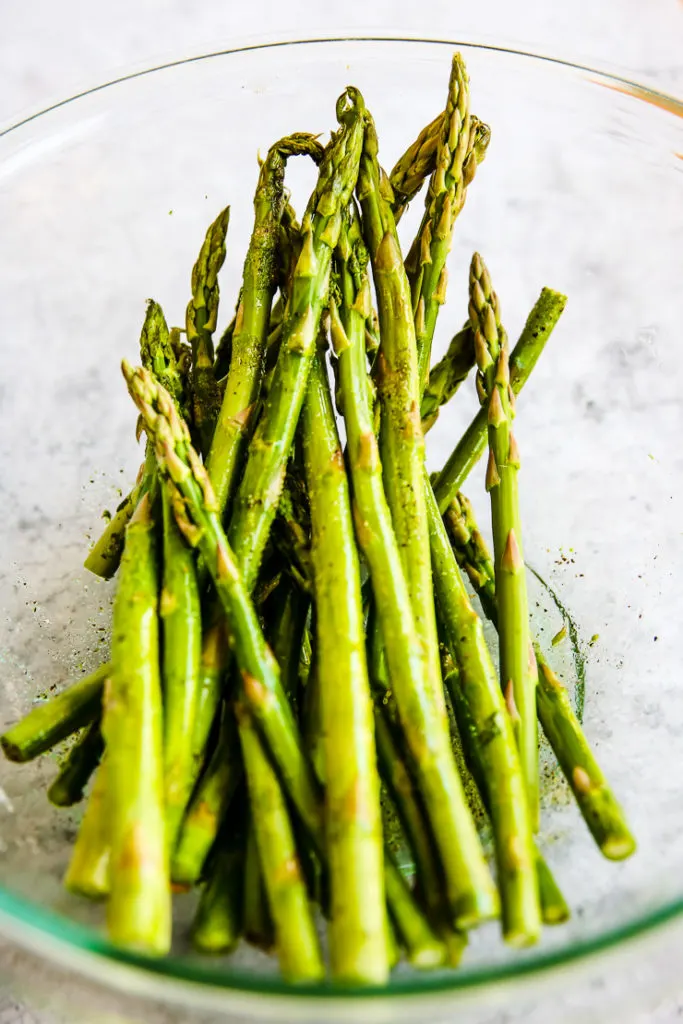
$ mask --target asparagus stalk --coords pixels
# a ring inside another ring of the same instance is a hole
[[[232,707],[224,706],[219,737],[215,750],[191,800],[179,833],[177,846],[171,860],[171,875],[173,882],[181,885],[194,884],[201,878],[205,863],[229,808],[242,774],[242,766]]]
[[[470,115],[469,83],[464,63],[460,54],[456,53],[453,58],[446,107],[437,144],[436,165],[431,177],[425,203],[425,216],[408,258],[408,265],[416,329],[420,391],[426,386],[433,333],[439,306],[445,301],[446,281],[446,261],[450,247],[455,217],[462,205],[465,186],[465,163],[474,148],[474,131],[471,132]]]
[[[566,305],[566,296],[547,288],[543,288],[538,300],[531,311],[517,343],[510,356],[510,381],[513,393],[517,395],[525,384],[545,346]],[[449,457],[434,484],[434,490],[440,513],[444,514],[450,503],[460,489],[470,471],[480,458],[487,445],[487,410],[483,407],[476,415]]]
[[[363,268],[367,262],[355,217],[342,237],[338,253],[342,299],[341,315],[332,301],[331,322],[333,343],[338,359],[351,474],[357,538],[369,566],[391,682],[407,744],[416,764],[425,803],[447,880],[447,897],[456,925],[464,928],[496,912],[496,898],[452,756],[446,717],[437,706],[436,696],[427,685],[427,672],[418,637],[401,555],[382,481],[382,467],[374,431],[367,383],[364,342],[364,324],[369,306],[369,282]],[[405,319],[409,333],[412,323],[408,312]],[[376,280],[384,282],[386,275],[378,274]]]
[[[570,910],[560,889],[549,867],[539,850],[536,848],[536,868],[538,884],[539,899],[543,924],[548,925],[554,925],[565,923],[571,916]]]
[[[286,137],[271,147],[261,168],[254,201],[255,218],[253,231],[244,266],[241,294],[231,345],[231,357],[225,392],[207,462],[207,469],[214,488],[221,515],[234,491],[246,443],[253,430],[264,365],[264,360],[272,303],[277,282],[277,265],[276,252],[284,203],[284,174],[287,157],[296,154],[309,154],[319,163],[324,150],[315,137],[302,133]]]
[[[385,197],[377,158],[378,146],[374,124],[368,115],[358,186],[366,243],[370,253],[377,295],[381,342],[375,366],[377,387],[382,410],[380,445],[385,491],[401,556],[425,670],[425,684],[436,714],[441,720],[441,735],[447,737],[447,720],[439,665],[428,536],[422,490],[422,469],[424,462],[424,444],[419,415],[420,395],[414,325],[411,314],[409,288],[402,261],[391,206]]]
[[[115,943],[159,955],[169,951],[171,938],[170,885],[166,844],[163,788],[162,698],[159,668],[158,587],[154,530],[149,495],[142,498],[128,527],[117,594],[114,602],[112,636],[112,670],[106,685],[102,728],[107,748],[107,807],[111,847],[110,875],[111,891],[107,909],[108,932]]]
[[[0,743],[6,757],[11,761],[24,763],[38,757],[81,728],[90,724],[100,713],[104,683],[112,666],[105,664],[86,677],[77,681],[49,700],[37,705],[21,720],[0,736]]]
[[[192,272],[191,281],[192,296],[186,310],[186,334],[192,350],[192,414],[199,445],[203,454],[207,454],[210,447],[221,399],[213,367],[214,359],[213,334],[216,328],[219,298],[218,273],[224,262],[226,251],[225,244],[231,210],[227,206],[209,227]]]
[[[612,859],[622,859],[635,851],[635,842],[621,810],[585,736],[565,688],[550,666],[538,642],[534,640],[534,650],[539,671],[536,701],[538,717],[544,732],[571,787],[585,821],[604,855]],[[453,548],[459,563],[467,575],[480,600],[485,614],[496,625],[498,614],[493,562],[485,541],[478,529],[471,504],[461,493],[451,504],[445,518]]]
[[[375,719],[375,736],[380,773],[397,812],[415,863],[418,889],[423,898],[429,920],[447,950],[447,963],[455,968],[460,961],[467,941],[464,934],[453,929],[448,919],[449,915],[443,901],[443,876],[421,797],[413,781],[411,770],[403,757],[399,742],[384,705],[376,703],[374,707]]]
[[[247,586],[253,586],[283,485],[286,465],[305,394],[309,371],[328,286],[332,252],[338,240],[342,211],[348,203],[357,179],[365,113],[362,97],[356,90],[349,89],[338,99],[337,110],[340,127],[325,151],[317,184],[309,201],[302,225],[303,245],[295,270],[284,323],[280,350],[266,404],[256,429],[232,511],[228,536]]]
[[[566,690],[547,662],[539,647],[535,649],[539,672],[537,692],[537,705],[541,724],[572,790],[583,817],[603,855],[610,860],[623,860],[635,852],[636,844],[622,811],[593,753],[572,707]]]
[[[207,743],[218,712],[225,677],[230,661],[229,641],[226,623],[219,604],[213,603],[209,611],[208,622],[205,626],[202,639],[198,689],[191,743],[193,766],[193,779],[196,783],[204,763]]]
[[[179,331],[169,332],[164,315],[158,303],[149,299],[140,339],[141,362],[156,375],[179,403],[185,414],[185,388],[191,357],[189,348],[180,342]],[[89,553],[84,563],[84,567],[101,578],[108,579],[115,574],[119,566],[125,539],[125,531],[139,501],[151,486],[155,470],[154,455],[150,448],[140,469],[135,486],[120,504],[102,534]]]
[[[326,810],[326,845],[330,876],[331,908],[329,934],[332,977],[345,982],[382,984],[388,978],[381,819],[371,703],[365,652],[360,587],[360,568],[356,549],[346,473],[323,358],[320,352],[313,360],[302,424],[305,466],[312,521],[312,562],[316,610],[316,659],[321,708]]]
[[[423,433],[427,432],[434,424],[439,416],[440,408],[450,400],[475,364],[472,329],[469,323],[454,335],[443,358],[431,368],[427,385],[423,394],[420,409]]]
[[[471,773],[482,803],[491,818],[493,802],[498,799],[498,794],[491,788],[492,778],[488,763],[491,738],[502,719],[498,716],[478,726],[472,713],[467,687],[463,685],[460,672],[447,647],[442,646],[442,662],[444,681],[450,695],[467,770]],[[533,846],[534,867],[542,922],[546,924],[556,924],[568,920],[569,909],[549,868],[537,848]]]
[[[245,704],[238,700],[236,707],[240,740],[246,773],[257,847],[275,930],[277,951],[282,973],[286,980],[296,982],[319,980],[325,974],[305,882],[302,874],[286,803],[279,781],[263,747],[250,712]]]
[[[279,606],[274,621],[272,640],[272,649],[279,666],[284,690],[290,702],[296,707],[299,676],[299,660],[310,604],[309,596],[293,584],[285,584],[284,594],[280,596]]]
[[[100,536],[89,552],[83,566],[95,575],[107,580],[114,576],[119,566],[123,549],[126,528],[146,487],[148,466],[145,462],[140,468],[135,486],[119,505]]]
[[[214,375],[218,381],[225,381],[228,373],[232,354],[232,340],[236,326],[237,314],[235,313],[223,332],[215,349],[214,368]],[[241,292],[238,298],[238,309],[241,298]]]
[[[440,622],[449,652],[458,669],[460,691],[482,743],[482,763],[494,836],[503,914],[503,931],[506,941],[515,946],[530,945],[538,939],[540,923],[531,819],[522,768],[516,747],[513,728],[486,643],[482,624],[471,604],[427,478],[425,484],[435,585]],[[451,699],[455,699],[452,685],[454,676],[451,672]]]
[[[159,607],[162,623],[162,678],[164,698],[164,791],[166,810],[166,833],[169,851],[173,850],[183,814],[195,780],[192,741],[199,684],[201,621],[194,553],[185,541],[176,524],[167,494],[162,495],[163,529],[163,563],[162,588]],[[169,332],[161,307],[150,299],[140,341],[142,363],[167,390],[181,412],[187,415],[188,379],[191,357],[189,349],[181,344],[178,330]]]
[[[71,892],[93,899],[100,899],[109,896],[110,837],[109,816],[107,802],[107,766],[105,760],[97,772],[64,880],[65,887]]]
[[[393,194],[393,209],[395,221],[397,224],[406,208],[422,187],[426,179],[430,177],[436,166],[438,145],[443,132],[444,112],[440,112],[419,134],[415,140],[398,160],[392,169],[389,179]]]
[[[385,885],[391,912],[391,917],[405,946],[410,963],[415,967],[421,969],[429,969],[437,967],[445,963],[447,954],[446,946],[432,928],[426,916],[413,898],[408,885],[389,850],[385,846]]]
[[[71,749],[58,774],[48,789],[48,799],[53,805],[64,807],[72,806],[82,800],[85,788],[90,778],[99,765],[104,748],[99,718],[86,728]]]
[[[231,630],[242,689],[263,732],[289,794],[310,833],[322,848],[322,817],[319,789],[303,750],[297,725],[282,689],[277,663],[267,645],[255,610],[251,602],[220,522],[217,506],[207,474],[190,442],[189,433],[167,392],[143,369],[135,370],[124,360],[123,372],[149,435],[154,441],[160,475],[169,491],[178,524],[190,543],[196,546],[210,574]]]
[[[242,900],[244,876],[245,834],[240,821],[236,823],[231,833],[225,835],[212,860],[207,881],[204,885],[193,923],[192,932],[193,945],[201,952],[216,954],[231,953],[239,942],[243,927]]]
[[[475,253],[470,267],[470,317],[475,339],[475,354],[478,366],[477,387],[481,403],[488,411],[489,460],[486,481],[491,501],[496,587],[499,604],[499,643],[501,684],[509,703],[514,704],[519,715],[518,744],[533,826],[537,829],[539,809],[539,773],[535,681],[529,665],[534,656],[531,647],[525,565],[523,559],[518,490],[519,451],[512,429],[514,410],[510,382],[507,337],[500,320],[499,304],[488,271],[479,255]]]
[[[193,741],[200,676],[201,639],[201,622],[199,593],[196,576],[194,552],[186,542],[176,524],[168,494],[165,490],[162,494],[163,522],[163,585],[159,607],[163,633],[163,651],[162,666],[164,701],[164,791],[166,811],[166,834],[169,852],[173,850],[186,806],[195,781],[195,764]]]
[[[243,911],[245,938],[254,945],[268,952],[273,949],[275,942],[275,934],[258,853],[253,819],[250,814],[248,826],[245,865]]]

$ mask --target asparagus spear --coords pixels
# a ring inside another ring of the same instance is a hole
[[[145,462],[140,468],[135,485],[129,494],[125,496],[85,559],[84,567],[95,575],[108,580],[114,576],[119,566],[125,538],[125,530],[146,487],[148,466]]]
[[[439,306],[445,301],[446,279],[446,260],[450,247],[455,217],[462,205],[465,185],[465,163],[474,148],[474,131],[471,132],[470,117],[469,84],[465,66],[460,54],[456,53],[453,58],[446,107],[437,144],[436,165],[430,180],[425,203],[425,214],[407,261],[411,285],[412,303],[415,314],[420,390],[424,390],[427,380],[432,338]]]
[[[99,718],[87,727],[71,749],[58,774],[48,789],[48,799],[53,805],[63,807],[72,806],[81,801],[88,781],[99,765],[104,748]]]
[[[221,842],[212,860],[207,880],[203,888],[192,927],[192,943],[199,951],[214,954],[231,953],[239,942],[243,927],[242,900],[244,878],[245,834],[242,821],[238,820],[232,827],[231,831],[221,838]]]
[[[490,818],[492,805],[500,797],[492,787],[493,782],[488,763],[491,739],[495,734],[502,716],[496,715],[493,719],[485,720],[478,726],[472,712],[466,685],[463,686],[461,675],[454,660],[446,647],[442,645],[442,662],[444,681],[450,695],[466,766],[471,773],[480,798]],[[532,845],[535,874],[542,921],[547,924],[555,924],[568,920],[569,910],[549,867],[536,847]],[[503,715],[507,714],[504,708]]]
[[[27,762],[44,753],[82,727],[90,724],[100,713],[104,682],[110,671],[110,664],[105,664],[86,677],[77,681],[49,700],[37,705],[21,720],[0,736],[0,743],[7,759],[16,762]]]
[[[382,481],[382,467],[374,432],[365,365],[364,323],[369,305],[369,285],[364,266],[367,262],[355,217],[340,241],[338,256],[343,304],[340,315],[333,300],[331,307],[332,340],[338,358],[353,491],[356,536],[369,565],[377,611],[380,619],[390,677],[407,744],[416,764],[427,810],[447,880],[447,896],[456,924],[464,928],[496,912],[495,895],[464,796],[449,743],[447,719],[438,707],[433,688],[427,689],[427,669],[419,643],[408,587]],[[378,287],[384,287],[385,274],[377,274]],[[408,333],[413,325],[408,312],[405,318]],[[422,475],[418,496],[422,497]]]
[[[461,690],[472,720],[482,739],[484,771],[494,836],[503,914],[503,931],[506,941],[515,946],[524,946],[536,941],[541,930],[532,835],[532,825],[522,769],[515,742],[515,736],[485,639],[482,623],[472,607],[459,571],[430,486],[427,480],[425,484],[435,585],[440,621],[450,654],[458,669]]]
[[[389,850],[385,846],[385,886],[393,920],[406,948],[410,964],[420,969],[429,969],[445,964],[447,952],[445,945],[435,933],[426,917],[419,906],[412,897],[408,885]]]
[[[275,930],[278,956],[282,973],[286,980],[296,982],[319,980],[325,974],[305,883],[302,874],[286,803],[277,776],[267,757],[247,705],[238,700],[236,707],[240,740],[246,773],[257,847]]]
[[[227,326],[224,330],[215,349],[214,368],[214,375],[219,382],[226,379],[230,364],[232,352],[232,339],[234,334],[237,318],[236,312]],[[241,298],[241,292],[238,297],[238,309]]]
[[[613,860],[625,859],[635,852],[636,843],[622,812],[594,755],[571,705],[567,692],[539,649],[535,647],[539,671],[537,693],[537,705],[541,724],[568,781],[586,823],[604,856]]]
[[[311,508],[313,577],[316,606],[316,659],[321,707],[326,813],[326,845],[330,876],[331,910],[329,933],[332,977],[342,981],[381,984],[388,978],[381,820],[371,704],[365,652],[360,587],[360,568],[355,543],[347,480],[322,353],[314,357],[303,414],[302,430],[307,485]]]
[[[287,157],[296,154],[309,154],[319,163],[324,150],[314,136],[301,133],[283,138],[271,147],[262,165],[254,201],[255,218],[253,231],[244,266],[241,294],[232,340],[230,366],[225,392],[207,462],[207,469],[222,513],[235,488],[246,443],[252,433],[263,371],[264,359],[272,303],[277,281],[276,250],[284,201],[284,174]]]
[[[449,915],[443,901],[443,876],[420,794],[414,783],[410,769],[403,757],[398,740],[383,704],[376,703],[374,707],[375,719],[375,735],[380,773],[397,812],[415,863],[418,889],[423,897],[429,919],[447,951],[446,960],[451,967],[458,966],[466,944],[466,938],[464,934],[453,929],[448,919]]]
[[[450,400],[475,364],[472,329],[469,323],[454,335],[443,358],[431,368],[427,385],[423,394],[420,411],[423,433],[427,432],[435,423],[439,415],[440,408]]]
[[[513,393],[518,394],[528,379],[566,305],[566,296],[544,287],[537,301],[530,313],[525,326],[510,356],[510,381]],[[444,514],[450,502],[459,490],[470,471],[482,455],[487,444],[487,410],[483,407],[476,415],[446,462],[434,485],[434,489],[440,513]]]
[[[155,373],[177,401],[185,414],[184,393],[191,355],[188,348],[181,343],[178,331],[169,333],[162,310],[158,303],[149,299],[140,339],[140,351],[142,364]],[[154,452],[148,451],[134,487],[122,501],[100,537],[89,553],[84,563],[84,567],[101,578],[108,579],[115,574],[119,566],[125,538],[125,531],[139,501],[151,485],[155,468]]]
[[[162,494],[163,526],[163,565],[162,588],[159,608],[163,630],[162,676],[164,697],[164,788],[167,822],[166,834],[170,852],[173,848],[185,807],[195,780],[192,741],[199,684],[201,622],[194,553],[184,540],[177,526],[166,494]],[[186,346],[181,345],[178,331],[169,332],[164,315],[159,304],[150,300],[140,342],[142,363],[168,391],[182,414],[187,404],[187,380],[191,356]]]
[[[214,360],[213,333],[216,328],[219,294],[217,275],[224,262],[226,251],[225,244],[231,208],[226,207],[209,227],[192,272],[191,282],[192,296],[186,310],[186,334],[192,349],[192,409],[194,425],[202,453],[207,454],[210,447],[220,403],[220,393],[213,367]]]
[[[195,884],[200,878],[209,853],[215,841],[242,776],[242,766],[232,707],[224,706],[221,721],[221,727],[216,747],[207,767],[192,797],[179,833],[178,844],[171,861],[171,877],[176,884]]]
[[[203,767],[207,743],[218,712],[225,677],[230,661],[229,641],[226,623],[219,604],[213,603],[209,611],[208,621],[205,625],[202,640],[198,689],[191,743],[193,766],[193,778],[196,782]]]
[[[418,136],[394,165],[389,178],[393,193],[393,208],[395,221],[397,224],[408,205],[421,189],[426,179],[431,176],[436,166],[438,145],[443,132],[443,126],[445,118],[444,112],[440,112],[426,127],[422,129]]]
[[[475,340],[475,354],[478,366],[477,387],[481,403],[488,411],[489,460],[486,481],[491,501],[496,587],[499,604],[499,644],[501,685],[508,701],[516,706],[519,715],[518,744],[534,831],[538,826],[539,786],[538,746],[535,683],[530,668],[531,647],[525,565],[523,560],[518,488],[519,451],[512,430],[514,411],[510,382],[507,337],[500,320],[499,304],[488,271],[479,255],[475,254],[471,262],[469,312]]]
[[[71,892],[93,899],[100,899],[109,896],[110,835],[107,799],[107,768],[105,760],[100,766],[95,778],[64,880],[64,886]]]
[[[386,198],[377,157],[378,147],[374,124],[368,115],[358,186],[365,238],[371,258],[378,303],[381,343],[375,366],[378,393],[382,409],[382,428],[380,444],[385,490],[400,551],[425,668],[425,682],[436,713],[442,720],[442,733],[446,734],[446,712],[436,650],[436,633],[427,532],[421,486],[424,444],[420,423],[415,333],[411,315],[408,283],[403,266],[391,206]]]
[[[613,859],[622,859],[635,851],[635,842],[621,810],[597,761],[572,707],[566,690],[548,663],[539,644],[535,640],[534,650],[539,669],[536,703],[538,718],[574,794],[585,821],[604,855]],[[497,605],[493,561],[477,525],[471,503],[461,494],[450,504],[445,519],[456,556],[481,601],[484,612],[492,622],[497,623]]]
[[[123,372],[149,435],[154,441],[160,474],[171,495],[176,520],[190,543],[196,545],[212,579],[231,630],[244,693],[263,732],[290,796],[312,836],[322,845],[322,817],[318,786],[303,750],[297,726],[281,685],[277,664],[266,644],[256,612],[250,600],[220,522],[216,503],[208,476],[189,440],[189,433],[167,392],[143,369],[135,370],[124,360]]]
[[[275,934],[258,853],[253,818],[249,815],[245,861],[243,912],[245,936],[249,942],[267,952],[273,949],[275,942]]]
[[[107,806],[111,847],[110,875],[111,891],[107,909],[109,934],[115,943],[158,955],[169,951],[171,938],[170,886],[166,845],[163,787],[162,699],[159,669],[158,587],[154,530],[150,499],[147,494],[139,503],[127,529],[119,583],[113,610],[112,643],[112,670],[106,685],[102,728],[107,748]]]
[[[279,666],[284,690],[291,703],[296,707],[299,673],[299,661],[310,603],[308,595],[295,585],[285,584],[284,594],[280,596],[278,609],[274,618],[272,641],[272,649]]]
[[[266,404],[256,429],[232,512],[228,536],[247,586],[253,585],[283,485],[286,465],[303,401],[321,315],[327,292],[332,252],[339,236],[341,212],[348,203],[357,179],[365,116],[363,100],[357,90],[348,89],[337,101],[337,113],[341,126],[325,150],[317,184],[309,201],[302,225],[303,245],[295,270],[283,329],[281,346]]]
[[[201,626],[199,593],[196,576],[194,552],[186,542],[175,522],[168,494],[165,490],[162,494],[163,522],[163,585],[159,607],[163,632],[163,654],[162,665],[164,700],[164,791],[166,811],[166,834],[169,852],[173,850],[186,806],[196,777],[193,738],[200,678]]]

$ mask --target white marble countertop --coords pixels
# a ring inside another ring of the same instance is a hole
[[[311,0],[254,0],[247,4],[208,0],[196,5],[183,0],[119,0],[115,5],[96,0],[2,0],[0,7],[0,128],[56,101],[130,70],[232,46],[238,41],[263,34],[293,38],[348,34],[405,34],[507,44],[617,72],[679,96],[683,95],[683,1],[671,0],[578,0],[561,5],[538,0],[510,4],[508,0],[479,0],[465,4],[454,0],[427,0],[417,4],[403,0],[366,0],[365,4],[347,5],[346,11]],[[555,983],[551,998],[546,992],[503,1011],[495,1007],[458,1012],[458,1020],[480,1024],[537,1023],[562,1020],[603,1021],[601,1006],[618,991],[622,1022],[668,1024],[683,1018],[683,994],[678,999],[669,981],[682,952],[683,939],[679,929],[677,942],[657,943],[640,957],[639,972],[651,973],[646,997],[635,983],[637,973],[621,967],[616,975],[606,966],[590,966]],[[91,987],[0,941],[0,1024],[60,1024],[67,1019],[48,1007],[30,1009],[17,1001],[15,979],[22,978],[24,992],[32,971],[54,977],[55,991],[89,992]],[[93,988],[93,1023],[124,1024],[145,1019],[146,1024],[191,1024],[188,1015],[138,1007],[119,1013],[116,996],[104,996]],[[214,1024],[213,1018],[190,1017],[199,1024]],[[658,990],[657,971],[668,980]]]

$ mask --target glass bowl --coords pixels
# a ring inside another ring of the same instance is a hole
[[[0,428],[3,491],[0,650],[3,673],[0,727],[13,723],[37,698],[96,665],[106,656],[112,587],[82,569],[83,555],[101,527],[100,515],[131,485],[140,456],[133,437],[131,407],[118,370],[122,355],[134,360],[145,298],[156,297],[173,323],[183,320],[191,266],[208,223],[226,202],[233,203],[226,263],[222,276],[222,324],[231,316],[250,228],[257,152],[292,129],[324,132],[334,124],[334,101],[347,83],[359,85],[379,127],[380,157],[387,166],[443,106],[451,52],[459,46],[470,70],[474,111],[493,126],[492,143],[458,224],[450,262],[450,296],[437,327],[437,354],[466,316],[467,265],[473,249],[483,253],[492,272],[509,334],[514,339],[543,284],[569,294],[567,311],[518,405],[525,545],[529,561],[551,590],[536,586],[537,624],[552,634],[568,611],[576,633],[552,654],[570,683],[584,675],[586,730],[635,830],[640,851],[623,865],[602,861],[561,780],[554,775],[545,798],[541,844],[574,910],[570,924],[546,931],[538,947],[522,954],[504,949],[494,926],[476,934],[460,970],[421,974],[400,968],[381,992],[286,988],[267,958],[244,950],[229,959],[199,959],[185,943],[190,901],[179,899],[178,943],[171,957],[156,963],[112,948],[100,930],[100,912],[63,892],[61,882],[80,813],[57,811],[44,798],[55,755],[21,767],[0,761],[0,928],[9,939],[119,989],[224,1011],[304,1020],[326,1018],[388,1019],[451,1006],[469,993],[477,1002],[496,983],[532,976],[620,944],[682,913],[683,801],[680,766],[683,708],[678,635],[683,603],[683,364],[680,360],[683,139],[677,101],[588,69],[512,51],[462,43],[374,38],[317,40],[251,46],[136,73],[55,106],[6,130],[0,138],[0,307],[3,311]],[[466,388],[429,436],[429,466],[438,469],[475,408],[474,388]],[[300,160],[287,174],[299,210],[313,182],[312,171]],[[482,473],[477,470],[467,489],[484,515]],[[422,204],[418,199],[400,229],[409,240]]]

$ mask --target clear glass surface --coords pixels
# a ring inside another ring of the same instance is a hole
[[[567,311],[519,403],[517,433],[523,457],[522,494],[526,554],[577,626],[576,645],[553,648],[553,658],[573,686],[578,658],[585,666],[585,727],[640,841],[638,855],[619,866],[602,860],[556,773],[547,787],[540,843],[574,911],[570,925],[546,931],[539,947],[522,954],[504,949],[494,925],[475,935],[460,971],[418,974],[402,967],[377,998],[408,994],[464,996],[464,990],[536,972],[621,943],[679,914],[683,906],[683,806],[680,765],[683,712],[678,635],[683,599],[681,430],[683,371],[679,359],[683,238],[683,137],[677,101],[575,66],[491,48],[461,46],[470,71],[474,110],[494,129],[491,145],[458,224],[450,262],[450,296],[439,320],[437,354],[466,317],[467,267],[473,249],[483,253],[493,274],[509,335],[514,339],[543,284],[568,293]],[[132,411],[118,368],[122,355],[134,360],[145,298],[158,298],[172,323],[183,323],[190,269],[207,224],[224,204],[232,203],[228,255],[222,277],[222,324],[231,316],[250,228],[257,152],[290,130],[327,131],[334,123],[334,100],[348,82],[360,86],[379,126],[381,160],[388,166],[443,105],[452,44],[373,39],[286,43],[196,59],[118,81],[24,121],[0,136],[0,288],[2,371],[0,387],[0,455],[3,495],[0,592],[1,729],[15,721],[38,696],[59,687],[106,657],[112,588],[81,569],[84,553],[101,528],[101,509],[113,509],[130,485],[141,457],[131,431]],[[201,959],[191,952],[185,937],[192,899],[178,900],[178,941],[171,958],[155,963],[111,948],[100,928],[102,912],[67,895],[60,885],[81,811],[56,811],[44,797],[57,760],[50,755],[27,766],[0,763],[0,927],[8,937],[120,988],[199,1004],[248,1008],[250,993],[267,996],[270,1015],[300,1014],[308,996],[342,1002],[360,994],[326,988],[289,993],[269,959],[244,949],[229,959]],[[473,389],[467,387],[429,435],[430,467],[438,468],[476,408]],[[548,640],[563,618],[545,590],[536,586],[536,621]],[[300,160],[287,172],[299,210],[312,184],[313,171]],[[482,473],[477,471],[466,488],[485,520]],[[420,213],[421,199],[400,226],[409,241]]]

